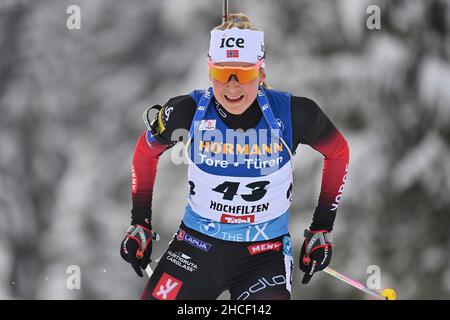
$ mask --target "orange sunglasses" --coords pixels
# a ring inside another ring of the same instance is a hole
[[[222,83],[227,83],[232,75],[236,76],[240,84],[241,83],[246,83],[256,79],[260,74],[260,68],[264,60],[259,61],[258,63],[252,66],[247,67],[229,66],[220,66],[216,65],[208,58],[208,63],[209,73],[213,78]]]

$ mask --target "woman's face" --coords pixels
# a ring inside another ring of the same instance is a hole
[[[233,114],[242,114],[254,101],[257,95],[259,84],[265,80],[266,75],[263,69],[261,69],[259,78],[246,83],[239,83],[235,76],[231,76],[228,82],[224,84],[215,79],[210,76],[211,81],[215,98],[227,111]],[[226,63],[216,63],[220,66],[239,66],[246,67],[251,66],[254,64],[239,62],[230,62]]]

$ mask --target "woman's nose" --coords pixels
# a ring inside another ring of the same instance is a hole
[[[238,79],[236,75],[231,75],[229,79],[229,83],[232,82],[238,82]]]
[[[234,88],[239,86],[239,82],[237,77],[235,76],[237,75],[231,75],[227,84],[229,87]]]

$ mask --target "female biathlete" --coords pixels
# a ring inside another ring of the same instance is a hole
[[[257,30],[244,14],[231,14],[224,23],[212,30],[208,58],[209,76],[213,86],[206,90],[195,90],[188,94],[171,98],[163,107],[155,106],[159,111],[154,119],[147,119],[148,112],[144,113],[147,127],[138,139],[133,158],[132,183],[132,223],[121,245],[121,255],[141,277],[150,260],[153,239],[151,202],[158,160],[161,154],[178,142],[180,129],[187,130],[186,151],[189,159],[188,172],[188,203],[180,226],[149,280],[141,299],[216,299],[223,291],[229,290],[232,300],[269,299],[290,299],[292,282],[293,257],[291,240],[288,229],[292,188],[293,155],[299,143],[310,145],[324,156],[321,191],[309,230],[305,229],[299,264],[304,274],[302,282],[307,284],[314,273],[323,269],[329,264],[332,253],[331,232],[348,170],[349,152],[346,140],[313,100],[268,88],[265,82],[265,50],[263,32]]]

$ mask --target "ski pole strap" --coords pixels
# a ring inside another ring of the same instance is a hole
[[[162,108],[163,107],[159,105],[155,105],[151,107],[149,107],[144,111],[143,115],[143,119],[147,129],[153,133],[157,133],[159,132],[154,132],[153,123],[151,123],[155,120],[151,120],[150,117],[149,112],[154,109],[158,111],[159,113]]]
[[[312,233],[310,230],[306,229],[304,231],[304,236],[307,240],[306,253],[309,256],[313,247],[322,246],[327,245],[327,244],[332,242],[332,237],[331,233],[327,232],[318,232]],[[315,243],[318,242],[317,244]]]
[[[164,144],[168,146],[168,148],[172,147],[176,142],[166,138],[162,135],[164,128],[160,131],[158,117],[158,115],[163,107],[159,105],[155,105],[148,108],[144,111],[143,115],[143,119],[147,129],[146,136],[147,143],[150,144],[154,143],[156,141],[160,143]],[[156,116],[151,121],[150,115],[150,111],[154,109],[157,110]]]

